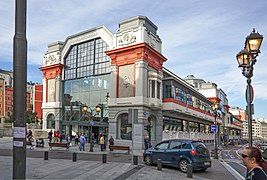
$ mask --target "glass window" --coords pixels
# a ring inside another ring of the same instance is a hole
[[[183,149],[192,149],[192,147],[190,143],[186,142],[182,142],[182,146],[181,144],[182,148]]]
[[[169,141],[164,141],[166,142],[163,142],[155,146],[155,148],[159,149],[160,150],[164,150],[168,149]]]
[[[55,129],[55,116],[53,114],[49,114],[47,117],[47,129]]]
[[[155,81],[153,80],[152,79],[151,84],[152,92],[151,97],[154,98],[155,98]]]
[[[71,47],[68,53],[65,58],[65,66],[66,64],[65,73],[65,79],[72,79],[82,77],[86,77],[94,75],[109,73],[110,72],[109,68],[110,64],[109,62],[109,58],[105,53],[105,52],[108,48],[107,44],[101,39],[95,39],[90,41],[82,43],[83,44],[74,45]]]
[[[171,89],[171,85],[164,85],[163,88],[164,93],[162,94],[164,94],[164,98],[171,98],[172,96]]]
[[[123,139],[128,140],[132,140],[132,122],[129,122],[128,117],[128,113],[124,113],[120,115],[118,119],[120,120],[118,121],[120,124],[120,138]]]
[[[161,83],[159,82],[157,82],[157,98],[160,99],[160,93]]]
[[[169,149],[180,149],[181,147],[181,142],[177,141],[172,141],[171,140]]]

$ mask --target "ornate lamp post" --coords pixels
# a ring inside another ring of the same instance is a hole
[[[238,64],[242,71],[242,73],[247,79],[246,99],[247,103],[246,111],[247,111],[248,126],[249,144],[250,148],[252,145],[252,121],[253,107],[253,103],[252,105],[254,95],[253,92],[253,88],[251,85],[251,79],[253,75],[254,66],[257,60],[256,58],[260,52],[260,47],[262,43],[263,39],[263,36],[258,33],[255,32],[254,28],[252,32],[249,36],[246,37],[245,45],[244,49],[239,52],[236,56],[236,57]]]
[[[214,159],[218,159],[218,141],[217,143],[218,139],[218,132],[219,134],[217,123],[218,112],[219,108],[217,103],[214,103],[212,106],[212,108],[214,116],[214,123],[216,127],[215,133],[214,146]]]
[[[88,151],[93,152],[93,147],[92,134],[93,134],[92,131],[92,123],[91,123],[93,119],[92,120],[92,115],[90,118],[90,150]],[[86,115],[88,111],[88,107],[86,106],[85,105],[82,109],[83,113]]]

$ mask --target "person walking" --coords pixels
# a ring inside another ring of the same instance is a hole
[[[59,132],[57,131],[55,131],[54,134],[54,143],[57,143],[58,141],[59,136]]]
[[[114,139],[111,135],[110,137],[109,141],[109,145],[114,145]],[[111,147],[110,149],[109,147],[110,151],[112,151]]]
[[[247,174],[245,180],[267,180],[267,174],[266,176],[267,167],[267,163],[263,158],[261,152],[258,148],[254,147],[246,147],[243,151],[242,156],[243,163],[247,168]]]
[[[50,143],[52,142],[53,133],[51,129],[48,134],[48,138]]]
[[[103,151],[104,150],[105,140],[103,135],[101,133],[100,135],[100,141],[101,151]]]
[[[66,139],[68,146],[71,146],[71,138],[69,134],[68,134],[66,138]]]
[[[80,137],[79,139],[80,143],[80,147],[79,148],[81,152],[81,150],[85,151],[85,147],[86,139],[84,135],[84,132]]]
[[[79,141],[79,137],[77,133],[75,136],[75,145],[79,146],[78,145]]]

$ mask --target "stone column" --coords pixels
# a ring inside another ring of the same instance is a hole
[[[135,77],[136,85],[135,96],[139,96],[148,97],[147,84],[148,77],[147,72],[147,62],[143,61],[137,61],[135,64],[136,69],[135,70],[136,74]]]

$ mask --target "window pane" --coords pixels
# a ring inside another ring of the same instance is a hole
[[[180,149],[181,147],[181,142],[177,141],[171,141],[170,146],[169,150],[170,149]]]

